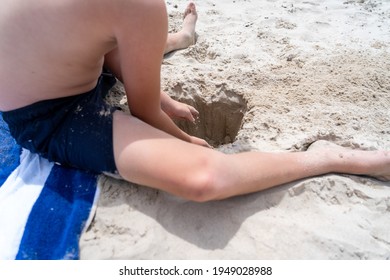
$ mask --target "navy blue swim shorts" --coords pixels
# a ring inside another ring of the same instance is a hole
[[[53,162],[63,165],[99,173],[105,172],[116,173],[116,168],[113,149],[113,113],[117,108],[105,103],[105,97],[116,82],[114,75],[105,72],[100,76],[97,86],[92,90],[86,93],[78,95],[42,101],[11,111],[3,112],[3,119],[8,123],[11,134],[19,145]]]

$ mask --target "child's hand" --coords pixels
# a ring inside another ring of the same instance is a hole
[[[208,144],[205,140],[194,136],[191,136],[191,143],[195,144],[209,148],[212,148],[212,146]]]
[[[171,99],[169,103],[170,104],[165,104],[162,108],[165,112],[169,116],[174,119],[184,119],[193,122],[195,122],[199,115],[199,112],[193,107],[187,104]]]

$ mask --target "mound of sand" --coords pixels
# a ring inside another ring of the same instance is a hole
[[[198,39],[196,45],[175,53],[163,62],[162,86],[172,97],[194,104],[202,114],[198,126],[181,125],[193,133],[206,138],[224,152],[229,153],[251,150],[278,151],[282,152],[304,150],[315,140],[325,139],[347,147],[369,149],[390,149],[390,2],[375,0],[342,1],[334,0],[293,1],[289,0],[260,1],[250,0],[232,0],[228,1],[199,1],[197,5],[199,16],[197,27]],[[101,196],[95,218],[89,230],[81,237],[81,259],[390,259],[390,184],[364,177],[329,174],[324,176],[302,180],[262,192],[221,201],[201,204],[179,199],[168,194],[107,177],[101,177]],[[171,31],[180,30],[183,11],[188,1],[167,1]],[[123,90],[119,85],[113,92],[113,101],[124,105]]]

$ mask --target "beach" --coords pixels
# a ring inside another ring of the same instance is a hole
[[[314,141],[325,140],[353,149],[373,150],[390,148],[390,1],[368,0],[293,1],[289,0],[235,0],[215,1],[195,1],[198,13],[196,45],[167,55],[162,64],[162,89],[175,99],[191,104],[199,110],[200,118],[196,124],[178,123],[183,129],[205,139],[223,153],[236,153],[253,150],[285,153],[307,150]],[[100,177],[100,196],[93,221],[80,240],[80,259],[181,259],[269,259],[273,260],[332,259],[390,259],[390,184],[368,177],[339,174],[328,174],[318,177],[304,179],[261,192],[214,202],[198,203],[185,200],[157,190],[105,176]],[[170,33],[180,30],[187,0],[167,1]],[[126,101],[122,85],[118,84],[112,91],[109,101],[125,107]]]

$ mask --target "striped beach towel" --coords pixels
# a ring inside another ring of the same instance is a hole
[[[79,259],[79,240],[82,233],[87,227],[93,216],[99,192],[97,186],[98,176],[75,169],[62,167],[51,162],[18,146],[10,135],[7,124],[3,120],[0,112],[0,260],[25,259],[39,259],[43,260],[62,259]]]

